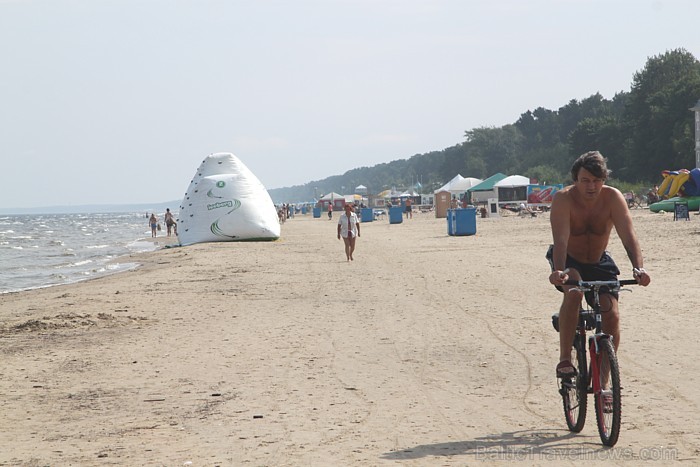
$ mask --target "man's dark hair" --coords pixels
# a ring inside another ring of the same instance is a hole
[[[583,154],[574,162],[571,171],[572,180],[577,181],[579,172],[581,168],[585,169],[596,177],[605,180],[607,179],[610,173],[607,167],[607,159],[598,151],[590,151]]]

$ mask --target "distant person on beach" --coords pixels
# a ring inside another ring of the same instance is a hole
[[[647,195],[647,205],[650,205],[655,203],[659,201],[658,186],[654,184],[654,187],[650,189]]]
[[[177,235],[176,227],[176,223],[174,219],[174,217],[170,211],[169,208],[166,208],[166,212],[164,216],[165,224],[166,222],[167,232],[167,237],[171,236],[171,234],[174,227],[175,230],[175,234]]]
[[[412,220],[412,201],[410,197],[407,197],[405,203],[405,214],[407,219],[410,217]]]
[[[328,219],[331,220],[332,220],[333,207],[331,202],[329,202],[328,207]]]
[[[152,233],[152,237],[157,237],[157,234],[158,220],[154,213],[152,213],[149,219],[149,223],[151,228]]]
[[[559,316],[560,357],[556,370],[557,378],[576,376],[576,369],[570,360],[573,340],[583,294],[571,286],[563,285],[568,279],[579,280],[616,280],[620,271],[606,249],[613,226],[625,249],[633,267],[633,275],[640,285],[647,286],[651,280],[649,274],[644,270],[642,253],[625,199],[621,192],[615,188],[605,185],[609,173],[605,158],[596,150],[581,155],[574,163],[571,170],[573,184],[557,192],[552,202],[550,219],[553,241],[546,255],[552,269],[548,281],[564,293]],[[613,335],[613,344],[617,350],[620,340],[618,294],[601,292],[600,298],[603,320],[603,332]]]
[[[536,213],[526,204],[524,203],[520,203],[519,212],[520,216],[525,216],[529,215],[532,217],[536,217]]]
[[[343,214],[340,215],[337,230],[337,239],[343,238],[344,242],[347,261],[354,261],[353,254],[355,248],[356,238],[360,236],[360,222],[353,210],[353,205],[348,202],[345,206]]]

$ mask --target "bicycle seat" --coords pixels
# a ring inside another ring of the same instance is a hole
[[[579,310],[579,320],[578,327],[585,327],[586,330],[591,330],[595,329],[595,313],[591,310]],[[555,330],[559,333],[559,312],[552,314],[552,324]]]

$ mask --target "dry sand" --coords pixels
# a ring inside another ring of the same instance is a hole
[[[0,296],[0,465],[295,465],[484,465],[518,459],[530,464],[562,465],[594,460],[616,465],[636,465],[647,457],[664,465],[672,461],[700,464],[698,304],[700,217],[674,223],[672,215],[635,210],[633,215],[653,284],[622,296],[622,339],[623,427],[618,445],[612,450],[601,447],[592,410],[581,434],[567,432],[554,376],[558,337],[549,320],[561,297],[547,282],[549,270],[543,255],[550,240],[548,215],[531,218],[477,219],[477,236],[447,237],[445,220],[422,214],[395,226],[385,220],[364,224],[353,263],[347,263],[333,222],[300,215],[284,224],[280,242],[208,244],[162,250],[130,258],[144,264],[140,269],[82,283]],[[631,268],[616,235],[609,248],[627,278]]]

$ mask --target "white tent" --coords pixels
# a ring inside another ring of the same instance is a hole
[[[519,187],[526,186],[530,184],[529,178],[524,176],[518,175],[513,175],[505,178],[494,184],[494,187],[499,188],[514,188]]]
[[[530,180],[526,177],[518,175],[513,175],[505,178],[494,184],[494,188],[498,191],[498,203],[502,205],[505,204],[510,204],[523,202],[527,202],[527,186],[530,185]]]
[[[439,188],[433,193],[440,193],[438,192],[448,191],[453,194],[461,194],[465,192],[470,188],[482,182],[482,180],[475,178],[469,177],[465,178],[458,174],[451,180],[446,184]]]
[[[460,175],[462,174],[457,174],[454,178],[441,187],[434,191],[434,193],[437,193],[445,191],[450,191],[450,188],[453,184],[458,182],[464,179],[465,178]]]
[[[322,201],[329,201],[339,199],[344,199],[344,196],[334,192],[330,192],[321,198]]]

